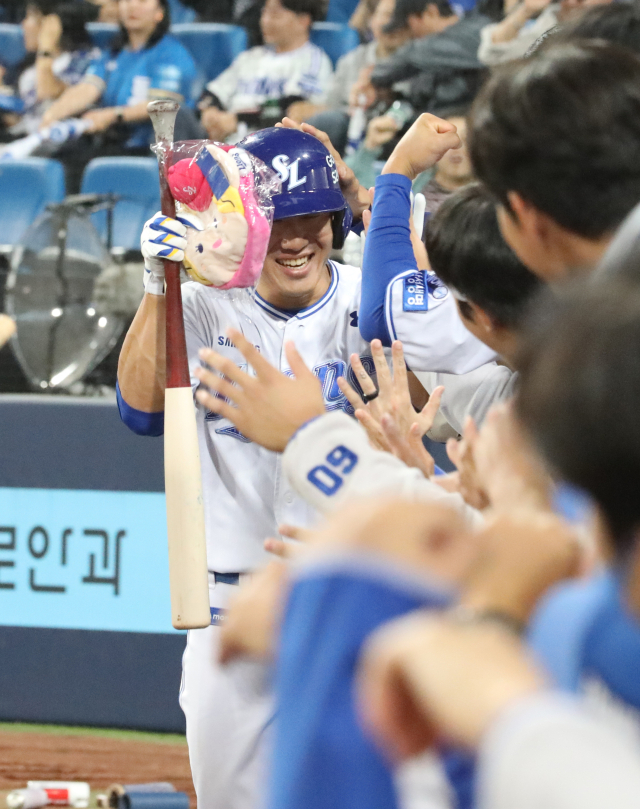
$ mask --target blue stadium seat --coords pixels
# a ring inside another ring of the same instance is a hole
[[[358,0],[330,0],[326,18],[326,22],[339,23],[348,23],[349,20],[355,9],[358,4]]]
[[[189,51],[206,81],[210,81],[228,67],[232,62],[247,46],[247,35],[245,29],[238,26],[218,23],[187,23],[172,25],[171,31]]]
[[[145,221],[160,209],[160,198],[157,162],[155,158],[135,157],[115,157],[111,158],[96,158],[89,163],[83,175],[81,193],[113,193],[120,197],[115,207],[113,217],[112,247],[128,250],[139,250],[141,232]],[[107,214],[103,210],[93,215],[93,221],[101,236],[106,240],[107,232]]]
[[[329,22],[319,22],[312,25],[310,37],[312,42],[323,49],[329,56],[335,66],[339,58],[359,45],[359,34],[353,29],[344,24]]]
[[[181,24],[194,22],[196,17],[196,13],[194,9],[186,6],[181,3],[180,0],[168,0],[170,10],[171,24]]]
[[[61,164],[53,160],[41,158],[30,158],[22,160],[0,163],[0,250],[7,251],[18,242],[32,222],[44,211],[47,204],[61,201],[65,195],[64,173]]]
[[[110,42],[118,31],[119,27],[116,23],[111,23],[91,22],[86,26],[92,41],[94,45],[101,49],[106,49]]]
[[[24,43],[22,30],[20,25],[14,24],[2,23],[0,26],[0,64],[7,66],[12,66],[18,63],[25,55]]]

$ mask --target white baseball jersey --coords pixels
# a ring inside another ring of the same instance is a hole
[[[207,85],[207,89],[217,97],[230,112],[257,111],[267,100],[299,96],[318,104],[323,103],[332,73],[332,64],[326,53],[310,41],[294,51],[278,53],[270,46],[255,47],[240,54],[228,69]]]
[[[448,373],[465,374],[495,359],[496,353],[468,331],[460,318],[454,298],[449,289],[430,271],[407,270],[398,274],[387,286],[385,300],[385,320],[391,340],[402,340],[406,361],[412,371],[439,371]]]
[[[284,352],[284,341],[293,341],[305,362],[321,380],[327,410],[354,412],[337,386],[337,378],[344,375],[354,384],[355,380],[349,365],[349,355],[358,352],[371,375],[374,370],[367,343],[360,336],[358,325],[361,274],[359,269],[329,262],[332,276],[328,290],[317,303],[295,314],[278,309],[254,293],[226,294],[194,282],[182,285],[186,339],[194,392],[200,383],[192,373],[199,364],[198,350],[203,346],[212,347],[241,366],[247,363],[226,335],[229,326],[241,331],[271,364],[285,373],[290,372]],[[295,494],[282,471],[281,456],[249,441],[229,422],[197,404],[197,420],[202,470],[209,570],[219,572],[247,572],[265,563],[268,557],[263,548],[263,539],[276,534],[279,523],[307,524],[314,519],[315,511]]]

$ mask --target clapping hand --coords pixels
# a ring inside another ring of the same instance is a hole
[[[380,340],[375,340],[370,344],[379,386],[378,390],[356,354],[351,356],[352,367],[367,402],[342,377],[338,381],[339,388],[354,408],[356,417],[367,431],[371,443],[375,448],[392,453],[408,465],[420,469],[427,478],[434,472],[434,462],[422,443],[422,437],[431,427],[437,413],[444,388],[440,386],[434,390],[423,410],[417,413],[411,402],[406,366],[401,341],[394,341],[392,348],[392,360],[393,374],[390,370]]]

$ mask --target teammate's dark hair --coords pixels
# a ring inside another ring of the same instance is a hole
[[[456,13],[448,0],[429,0],[428,5],[434,5],[437,7],[439,14],[443,17],[447,17],[452,16]]]
[[[287,9],[297,14],[307,14],[310,16],[312,23],[325,20],[328,6],[328,0],[280,0],[282,6]]]
[[[634,534],[640,527],[640,422],[638,415],[640,390],[640,286],[617,280],[607,280],[596,283],[580,284],[561,294],[555,294],[535,308],[536,318],[525,330],[518,365],[520,371],[517,410],[542,452],[559,475],[590,493],[601,509],[610,530],[617,555],[620,559],[635,541]]]
[[[615,2],[610,4],[596,6],[587,9],[574,19],[561,26],[543,43],[542,47],[547,47],[553,44],[580,39],[598,39],[629,48],[635,52],[640,54],[640,7],[637,3]]]
[[[577,41],[543,48],[527,59],[496,69],[478,96],[471,111],[469,146],[475,175],[484,182],[499,202],[509,209],[508,192],[514,191],[565,228],[583,237],[598,238],[613,230],[640,199],[640,59],[624,48],[594,41]]]
[[[168,0],[157,0],[163,12],[163,19],[158,23],[145,45],[145,49],[149,49],[159,42],[169,31],[171,23],[170,10]],[[112,41],[109,46],[112,54],[116,54],[129,44],[129,35],[124,26],[120,23],[120,29]]]
[[[435,214],[428,220],[425,241],[431,267],[445,284],[449,285],[482,309],[502,327],[518,328],[531,301],[543,287],[543,283],[524,266],[504,240],[499,230],[493,198],[479,183],[472,183],[456,192],[446,199]],[[466,317],[473,317],[471,308],[460,301],[460,307]]]

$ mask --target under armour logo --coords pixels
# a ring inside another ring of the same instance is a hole
[[[354,311],[350,313],[349,317],[351,318],[350,325],[350,326],[354,327],[358,327],[358,311]]]

